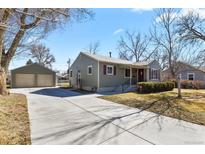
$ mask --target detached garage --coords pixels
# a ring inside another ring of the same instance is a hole
[[[56,85],[56,73],[53,71],[43,66],[36,63],[30,65],[28,65],[12,70],[11,71],[11,86],[14,88],[18,88],[35,87],[51,87]]]

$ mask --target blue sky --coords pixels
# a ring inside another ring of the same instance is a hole
[[[79,53],[81,51],[88,46],[90,42],[100,41],[100,50],[99,54],[108,55],[108,51],[112,51],[113,57],[118,57],[118,52],[116,48],[117,46],[117,41],[123,34],[125,30],[129,30],[138,32],[139,31],[143,33],[148,33],[150,27],[151,27],[154,15],[153,9],[92,9],[95,14],[94,19],[84,22],[77,23],[77,22],[72,23],[65,26],[64,29],[58,29],[53,32],[43,41],[48,48],[50,48],[51,52],[55,57],[57,61],[53,65],[54,70],[67,70],[67,62],[68,58],[71,58],[71,62],[73,62]],[[11,69],[24,65],[29,58],[30,57],[23,57],[17,60],[13,60],[10,66],[10,70]]]

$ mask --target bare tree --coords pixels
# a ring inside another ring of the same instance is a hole
[[[46,67],[51,68],[52,68],[52,63],[56,62],[55,61],[55,57],[50,53],[50,49],[45,46],[42,44],[35,44],[37,45],[33,45],[31,48],[30,53],[31,56],[35,61],[36,62]]]
[[[140,33],[138,33],[126,31],[124,38],[123,35],[118,42],[118,46],[117,48],[119,51],[119,57],[122,59],[130,60],[134,59],[137,62],[143,60],[149,59],[152,53],[149,52],[151,51],[148,51],[149,40],[147,36],[143,36],[143,38]]]
[[[193,10],[189,10],[187,13],[180,16],[178,21],[177,24],[177,32],[178,32],[180,36],[182,41],[186,44],[190,44],[193,46],[198,46],[202,47],[196,51],[192,54],[192,57],[195,58],[191,60],[194,64],[200,66],[198,67],[205,65],[205,51],[204,47],[205,41],[205,18],[199,14],[200,13]],[[193,57],[193,54],[194,55],[196,56]]]
[[[31,41],[32,42],[35,40],[45,38],[49,32],[61,26],[61,27],[69,21],[76,19],[82,19],[87,17],[91,15],[90,11],[86,9],[53,9],[55,8],[49,9],[40,9],[42,8],[34,9],[25,8],[21,9],[17,8],[17,9],[13,8],[9,9],[8,8],[0,9],[0,94],[7,94],[6,85],[6,73],[8,69],[10,63],[13,58],[16,54],[21,52],[25,50],[25,48],[29,46]]]
[[[176,13],[177,15],[177,10],[168,8],[169,9],[158,9],[156,12],[156,20],[153,26],[153,28],[151,32],[152,41],[154,46],[158,47],[158,49],[156,55],[160,56],[157,58],[161,59],[161,61],[164,69],[165,68],[169,68],[170,70],[170,72],[173,78],[176,78],[177,76],[176,72],[177,68],[177,62],[180,58],[181,54],[184,49],[184,47],[181,41],[180,40],[179,36],[175,29],[177,18]]]
[[[97,41],[93,43],[91,42],[88,47],[88,48],[85,49],[85,51],[89,52],[91,54],[97,54],[99,51],[100,43],[101,42]]]

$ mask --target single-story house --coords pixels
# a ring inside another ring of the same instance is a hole
[[[114,91],[123,88],[121,87],[128,88],[133,85],[136,87],[137,82],[156,81],[160,81],[160,67],[159,63],[155,60],[138,62],[134,63],[130,61],[114,58],[104,56],[95,54],[91,54],[86,52],[81,52],[73,63],[70,68],[70,81],[71,85],[75,88],[85,89],[85,90],[101,92],[102,91]]]
[[[188,64],[183,62],[177,62],[176,69],[176,74],[181,76],[181,80],[190,80],[194,81],[195,80],[204,82],[205,85],[205,71],[203,70]],[[171,75],[169,67],[168,69],[167,69],[163,71],[162,72],[162,80],[167,80],[171,79]]]
[[[24,87],[51,87],[56,85],[56,72],[41,65],[36,63],[32,64],[31,64],[21,67],[11,70],[11,87],[15,88]]]

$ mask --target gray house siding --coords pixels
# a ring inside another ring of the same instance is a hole
[[[161,71],[160,70],[161,68],[159,64],[159,63],[155,60],[148,65],[149,69],[149,71],[147,75],[150,76],[148,77],[149,81],[161,81]],[[155,69],[158,70],[158,75],[157,80],[155,79],[156,80],[152,80],[150,77],[151,69]],[[148,71],[148,70],[147,69],[147,71]]]
[[[187,64],[181,63],[178,64],[178,69],[177,74],[181,74],[181,80],[188,80],[188,75],[189,73],[193,73],[194,75],[194,80],[202,81],[204,84],[205,86],[205,72],[202,71]],[[162,72],[163,76],[162,74],[163,80],[169,80],[171,76],[170,70],[168,69]]]
[[[103,88],[115,87],[125,84],[129,84],[130,82],[130,78],[125,78],[124,73],[126,72],[124,72],[126,67],[129,68],[129,66],[116,64],[106,63],[100,62],[99,68],[100,70],[99,74],[100,72],[100,88],[105,87]],[[116,67],[116,74],[114,75],[115,74],[111,75],[108,75],[104,74],[104,65],[112,65]]]
[[[79,55],[72,65],[70,69],[71,72],[72,70],[72,77],[70,77],[71,85],[76,88],[77,86],[77,77],[79,71],[81,75],[81,88],[88,90],[92,90],[93,88],[97,88],[98,65],[98,62],[95,60],[83,54],[79,54]],[[87,70],[88,72],[88,66],[92,66],[92,75],[88,75]]]
[[[155,60],[148,65],[150,68],[160,69],[160,67],[159,63]]]
[[[44,67],[39,65],[40,64],[33,64],[26,66],[22,67],[12,70],[11,71],[11,85],[14,89],[16,86],[16,74],[34,74],[35,76],[35,86],[37,82],[37,80],[36,82],[37,74],[41,74],[52,75],[53,77],[53,86],[57,85],[56,84],[56,74],[55,72]]]
[[[178,74],[181,74],[181,79],[184,80],[188,80],[188,74],[190,73],[194,73],[195,78],[193,79],[196,80],[203,81],[205,84],[205,72],[203,72],[194,68],[187,66],[183,66],[183,68],[180,68],[178,72]]]

